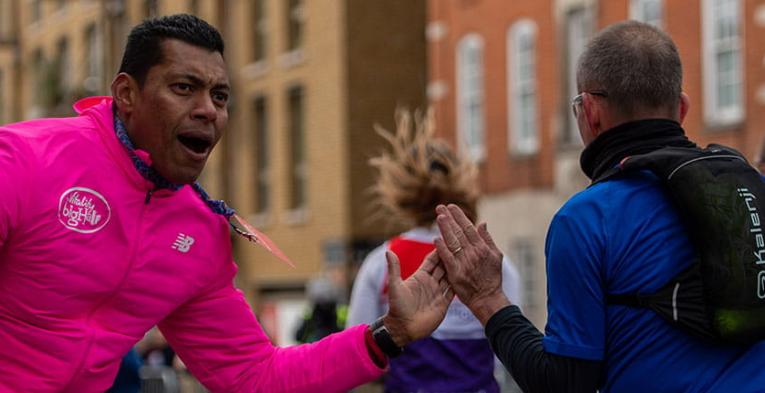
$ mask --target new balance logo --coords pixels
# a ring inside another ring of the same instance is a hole
[[[180,232],[177,237],[171,248],[184,253],[188,252],[192,245],[194,244],[195,240],[193,237],[186,235]]]

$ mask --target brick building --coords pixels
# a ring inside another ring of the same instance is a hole
[[[580,173],[578,160],[582,147],[570,108],[570,98],[577,94],[574,77],[576,61],[589,37],[602,27],[624,19],[636,19],[656,24],[670,34],[678,45],[684,68],[684,90],[689,94],[692,107],[684,125],[690,137],[703,145],[713,142],[728,144],[739,149],[751,159],[759,157],[765,131],[763,108],[765,104],[765,41],[759,39],[765,32],[765,0],[543,0],[431,0],[428,5],[429,99],[434,103],[440,131],[481,164],[484,196],[478,214],[488,222],[497,243],[514,261],[521,271],[526,286],[524,304],[530,319],[541,327],[546,319],[544,265],[544,236],[551,217],[569,196],[587,185],[587,179]]]

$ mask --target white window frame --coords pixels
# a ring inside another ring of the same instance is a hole
[[[651,24],[659,28],[662,28],[664,15],[664,4],[663,0],[630,0],[630,19],[639,21]],[[651,6],[657,7],[658,11],[657,13],[658,17],[656,18],[651,18],[646,11]]]
[[[459,149],[466,152],[473,161],[480,162],[485,158],[485,107],[483,56],[484,44],[482,37],[476,33],[469,33],[460,40],[456,47],[457,110],[458,142]],[[477,52],[477,59],[472,61],[468,57],[473,51]],[[477,106],[477,110],[474,116],[470,116],[471,108]]]
[[[515,265],[519,270],[521,282],[521,299],[514,300],[520,303],[527,311],[535,312],[540,304],[537,294],[539,283],[537,272],[537,256],[535,252],[536,246],[534,239],[527,237],[519,237],[511,240],[511,249],[515,254],[513,261]]]
[[[271,158],[271,152],[268,145],[273,135],[270,128],[272,119],[269,116],[269,112],[270,98],[263,94],[255,95],[253,102],[253,119],[252,123],[254,128],[253,142],[256,143],[255,149],[256,149],[254,168],[256,173],[255,185],[256,205],[254,209],[256,215],[263,217],[267,217],[273,209],[273,194],[271,178],[270,174],[272,165]],[[257,108],[259,102],[262,102],[263,108],[263,112],[259,114]],[[262,201],[265,201],[263,208],[260,209]],[[260,222],[266,221],[262,218]]]
[[[306,89],[305,85],[293,85],[287,88],[287,107],[289,142],[289,150],[290,161],[288,179],[289,183],[289,198],[288,205],[289,211],[285,221],[291,224],[301,223],[308,219],[307,212],[309,201],[309,174],[307,140],[308,113],[307,102]],[[300,143],[298,144],[293,138],[296,125],[293,123],[294,117],[294,109],[300,110],[300,123],[297,127],[300,134]],[[300,99],[298,108],[293,108],[292,103],[293,94],[296,94]],[[296,195],[295,183],[300,183],[301,192]],[[292,158],[297,150],[300,154],[299,161],[296,161]]]
[[[506,35],[508,110],[508,150],[512,153],[520,155],[531,155],[539,151],[539,125],[538,118],[536,64],[537,26],[532,19],[523,19],[514,23],[507,31]],[[527,113],[523,113],[523,109],[521,105],[522,97],[531,95],[531,105]],[[531,46],[529,52],[523,52],[520,43],[527,39],[531,41]],[[531,70],[529,75],[523,76],[521,70],[525,65]],[[530,127],[524,126],[527,120]]]
[[[103,36],[100,29],[96,23],[92,23],[86,27],[85,36],[85,40],[87,47],[86,53],[87,61],[86,70],[87,70],[85,78],[83,82],[83,86],[89,93],[98,93],[102,92],[103,76],[103,45]]]
[[[14,23],[13,16],[13,2],[9,1],[0,1],[0,41],[4,41],[12,38],[13,34]]]
[[[578,61],[594,31],[594,19],[592,13],[592,9],[588,7],[582,7],[569,10],[566,16],[565,28],[566,34],[565,42],[566,48],[566,69],[567,83],[566,87],[567,99],[564,104],[565,105],[564,112],[567,136],[563,138],[563,142],[570,146],[582,146],[582,142],[577,125],[577,121],[572,114],[571,107],[569,100],[578,94],[576,83],[576,74]],[[575,23],[579,23],[578,27]]]
[[[744,22],[742,11],[743,6],[740,0],[703,0],[702,20],[703,40],[703,77],[704,99],[704,119],[707,125],[714,127],[725,126],[740,123],[744,118],[744,90],[745,86],[743,69],[744,63],[744,42],[743,38]],[[732,25],[736,30],[734,36],[722,38],[716,36],[717,24],[731,12],[736,20]],[[733,51],[735,63],[733,71],[726,76],[720,72],[717,56],[721,51]],[[718,86],[725,80],[734,89],[733,96],[735,101],[732,105],[719,106]],[[721,7],[733,7],[729,9],[721,9]]]
[[[69,37],[64,36],[56,43],[56,60],[58,62],[59,69],[56,71],[59,72],[59,80],[60,86],[63,90],[61,93],[68,94],[71,87],[71,82],[67,76],[71,75],[73,70],[72,51],[72,43]]]
[[[253,36],[252,57],[253,62],[262,62],[266,60],[268,56],[268,41],[269,37],[268,33],[267,6],[267,0],[251,1],[251,7],[253,7],[251,14],[253,15],[254,23],[253,30]],[[261,41],[262,49],[262,56],[258,58],[254,46],[255,36],[259,36]],[[260,7],[260,12],[256,13],[258,4]]]

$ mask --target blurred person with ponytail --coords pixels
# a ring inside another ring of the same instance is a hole
[[[434,249],[434,239],[440,236],[435,223],[437,205],[449,203],[459,205],[475,222],[477,201],[479,197],[476,166],[471,162],[458,156],[446,141],[435,138],[432,112],[412,115],[400,109],[396,114],[396,129],[394,134],[377,127],[377,132],[390,144],[390,150],[370,160],[370,164],[380,172],[378,178],[372,189],[377,201],[375,219],[385,218],[390,223],[403,224],[409,229],[374,249],[364,261],[354,282],[347,324],[371,323],[388,309],[388,299],[386,254],[389,250],[400,259],[400,272],[402,280],[408,278]],[[499,388],[494,376],[494,356],[480,323],[456,296],[449,307],[445,318],[431,336],[411,343],[402,354],[390,360],[390,371],[385,378],[385,392],[498,392]],[[511,299],[519,299],[521,295],[518,272],[505,257],[502,272],[502,288]]]

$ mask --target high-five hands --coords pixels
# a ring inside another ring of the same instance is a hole
[[[485,223],[480,224],[477,229],[457,205],[451,205],[447,206],[439,205],[436,210],[438,215],[436,220],[442,237],[435,242],[437,252],[446,271],[449,284],[461,301],[465,304],[484,326],[490,317],[500,309],[511,304],[502,290],[502,253],[494,243],[487,230]]]
[[[429,254],[415,273],[404,281],[401,278],[399,261],[394,253],[389,250],[386,254],[388,266],[389,311],[383,318],[383,322],[390,333],[392,339],[399,347],[403,347],[410,342],[430,335],[440,324],[454,295],[446,280],[445,271],[440,262],[438,254],[434,251]]]

